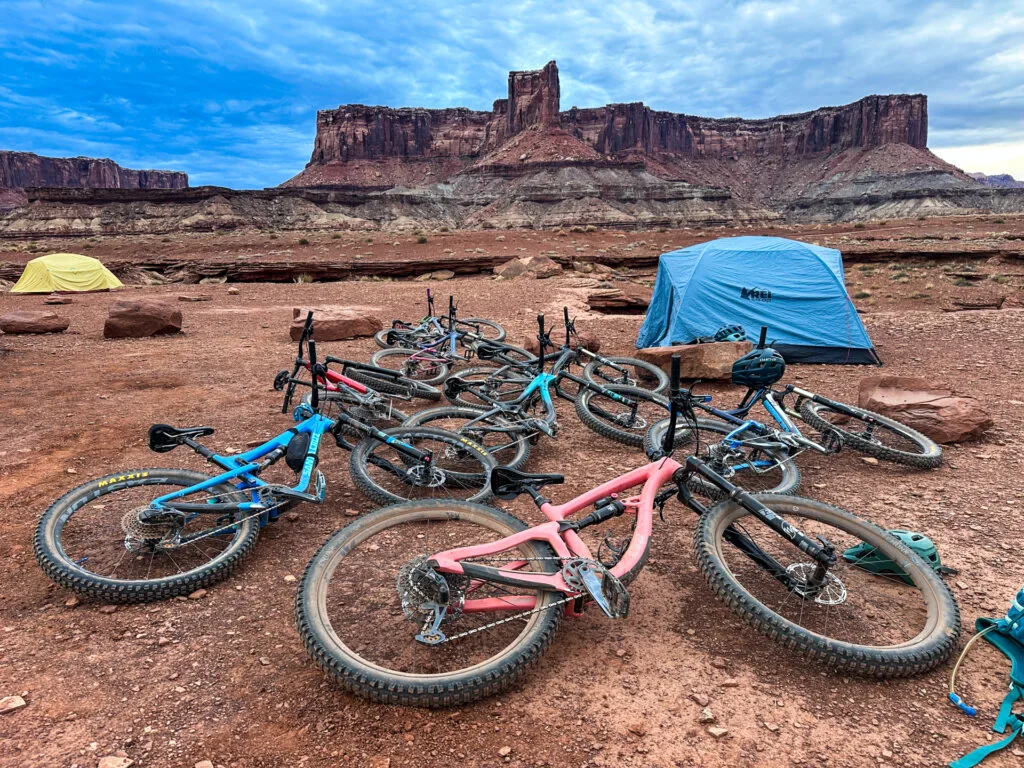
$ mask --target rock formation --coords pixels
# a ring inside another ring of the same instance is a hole
[[[179,189],[188,187],[188,175],[181,172],[157,170],[136,170],[124,168],[111,160],[80,157],[68,158],[43,157],[32,153],[5,151],[0,150],[0,207],[11,207],[21,202],[21,190],[25,188],[102,188],[125,189]]]

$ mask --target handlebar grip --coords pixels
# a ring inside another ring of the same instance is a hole
[[[537,319],[538,324],[539,328],[539,335],[544,336],[545,318],[543,314],[538,314]]]
[[[673,354],[671,358],[670,389],[672,397],[677,397],[680,387],[681,357],[679,354]]]
[[[767,326],[762,326],[760,330],[760,334],[757,349],[764,349],[766,345],[767,334],[768,330]]]

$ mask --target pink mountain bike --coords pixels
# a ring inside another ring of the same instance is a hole
[[[923,672],[943,662],[954,651],[960,631],[959,610],[944,583],[922,559],[882,529],[834,506],[794,496],[749,494],[714,472],[696,455],[679,462],[670,456],[675,441],[690,438],[695,397],[678,388],[678,364],[673,367],[671,423],[655,460],[558,506],[539,493],[544,485],[563,482],[561,475],[525,474],[502,466],[491,471],[492,491],[502,499],[528,493],[548,521],[532,528],[506,512],[485,505],[447,500],[399,504],[374,511],[337,532],[310,561],[297,596],[297,624],[313,660],[347,689],[376,702],[436,707],[462,704],[499,692],[521,677],[548,647],[564,616],[577,616],[593,604],[611,619],[626,619],[629,609],[628,585],[640,573],[648,557],[654,513],[675,497],[698,513],[693,554],[711,590],[749,625],[788,648],[819,660],[844,673],[894,677]],[[885,576],[858,568],[841,554],[864,541],[899,565],[906,577]],[[617,541],[606,536],[593,554],[580,532],[624,515],[630,531]],[[572,516],[592,506],[594,510],[577,520]]]

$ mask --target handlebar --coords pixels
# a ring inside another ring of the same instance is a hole
[[[428,317],[434,317],[434,301],[431,289],[427,287],[427,297],[428,313]]]
[[[545,350],[546,346],[550,345],[550,341],[545,331],[545,318],[543,314],[538,314],[537,319],[539,330],[537,338],[539,343],[538,368],[538,373],[544,372]]]
[[[767,326],[761,326],[759,340],[756,348],[760,350],[766,348],[767,333],[768,329]]]

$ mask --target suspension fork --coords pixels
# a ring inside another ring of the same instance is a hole
[[[684,475],[694,473],[703,476],[726,494],[727,498],[739,504],[773,531],[813,559],[816,565],[815,573],[806,585],[814,589],[823,585],[829,568],[833,566],[837,559],[833,547],[827,544],[823,546],[812,540],[798,529],[741,488],[730,483],[697,457],[689,456],[682,471]],[[727,540],[736,545],[746,554],[764,567],[777,579],[791,589],[795,586],[786,569],[773,558],[731,526],[725,534]],[[676,480],[681,489],[686,489],[686,479]],[[742,544],[736,543],[742,538]]]

